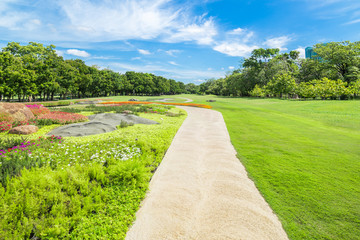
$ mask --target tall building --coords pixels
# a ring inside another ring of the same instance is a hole
[[[313,59],[317,59],[316,56],[317,54],[313,51],[313,47],[309,47],[305,48],[305,57],[308,58]]]

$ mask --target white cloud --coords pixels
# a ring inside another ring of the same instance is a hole
[[[214,50],[228,55],[231,56],[244,57],[249,56],[254,49],[259,48],[256,46],[250,46],[242,43],[230,42],[222,42],[222,43],[218,45],[213,48]]]
[[[32,19],[30,22],[35,25],[41,25],[41,21],[38,19]]]
[[[64,52],[60,50],[57,50],[55,49],[56,54],[59,56],[64,56]]]
[[[41,26],[41,21],[38,19],[33,19],[29,21],[25,23],[24,22],[24,26],[27,30],[32,31],[33,31]]]
[[[104,41],[134,39],[157,39],[164,42],[173,42],[194,41],[199,44],[209,44],[213,42],[213,38],[217,33],[214,22],[211,17],[207,19],[203,16],[194,16],[189,7],[180,5],[170,0],[136,0],[118,1],[112,0],[100,1],[78,0],[63,0],[58,2],[68,20],[63,22],[62,28],[81,39],[85,39],[91,41]]]
[[[196,23],[188,25],[183,25],[172,34],[165,39],[162,39],[166,42],[177,42],[194,41],[202,45],[209,45],[213,43],[214,42],[214,38],[217,34],[217,30],[214,22],[211,18],[205,21],[202,17],[199,24]]]
[[[236,35],[242,35],[245,30],[246,29],[239,28],[235,28],[237,29],[233,29],[232,31],[229,31],[229,34]]]
[[[81,36],[86,32],[86,37],[91,38],[107,40],[142,39],[152,39],[157,37],[167,29],[172,28],[178,24],[179,14],[180,10],[170,7],[166,7],[169,1],[167,0],[151,0],[113,1],[114,0],[100,1],[76,0],[64,0],[59,2],[60,6],[67,17],[71,27],[69,28],[78,30],[78,35]]]
[[[285,47],[284,46],[293,39],[289,38],[291,37],[285,36],[280,36],[282,37],[271,38],[267,39],[263,44],[268,47],[273,48],[278,48],[283,51],[289,50]]]
[[[67,54],[76,56],[81,57],[88,57],[91,55],[87,52],[82,50],[74,49],[68,49],[66,52]]]
[[[2,12],[0,12],[0,27],[9,28],[7,29],[14,30],[20,30],[22,25],[25,23],[26,23],[27,19],[30,18],[29,14],[25,14],[15,11],[4,12],[6,11]]]
[[[138,52],[143,55],[150,55],[151,54],[150,51],[142,49],[138,49]]]
[[[250,42],[255,42],[253,41],[254,35],[255,35],[253,31],[248,31],[250,30],[239,28],[237,28],[232,30],[225,33],[225,40],[221,42],[217,43],[213,46],[213,50],[223,53],[230,56],[243,57],[249,56],[252,51],[258,47],[252,43],[253,44],[249,44],[250,40],[253,40]]]
[[[301,47],[299,47],[296,49],[294,50],[300,52],[299,58],[305,58],[305,48]]]
[[[204,80],[199,79],[197,80],[193,80],[194,83],[202,83],[206,81]]]
[[[211,68],[206,69],[209,71],[210,71],[213,69]]]
[[[349,25],[353,24],[360,23],[360,19],[355,19],[357,20],[350,21],[346,23],[345,24],[345,25]]]
[[[230,69],[228,70],[232,70],[235,69],[235,68],[236,67],[232,66],[227,67]]]
[[[131,60],[140,60],[142,58],[140,57],[135,57],[131,58]]]
[[[177,56],[175,54],[181,53],[181,50],[168,50],[164,52],[170,56],[175,57]]]
[[[138,39],[142,40],[155,39],[161,42],[175,42],[192,41],[196,43],[208,45],[213,42],[217,32],[213,19],[204,15],[200,16],[195,15],[193,9],[197,3],[190,5],[171,0],[104,0],[100,1],[88,0],[60,0],[47,2],[43,0],[34,0],[29,3],[24,0],[0,0],[0,27],[6,28],[1,32],[10,39],[21,36],[23,41],[32,41],[36,40],[49,41],[76,41],[101,42]],[[44,14],[45,10],[50,14]]]
[[[179,66],[179,64],[177,64],[177,63],[173,61],[169,61],[168,63],[170,63],[172,65]]]

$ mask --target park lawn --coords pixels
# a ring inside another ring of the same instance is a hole
[[[223,114],[232,142],[237,151],[239,160],[245,165],[249,175],[281,221],[290,239],[360,239],[360,107],[360,101],[298,101],[271,99],[223,98],[212,96],[188,96],[198,103],[206,103],[205,99],[216,99],[215,103],[209,104]]]

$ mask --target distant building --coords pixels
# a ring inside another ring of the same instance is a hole
[[[309,47],[305,48],[305,57],[308,59],[312,59],[321,61],[323,59],[320,57],[318,57],[316,52],[314,52],[313,47]],[[327,43],[322,43],[323,46],[327,45]]]
[[[313,47],[308,47],[306,48],[305,49],[305,57],[311,59],[317,59],[316,55],[318,55],[313,51]]]

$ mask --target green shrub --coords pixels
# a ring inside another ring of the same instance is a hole
[[[19,178],[14,178],[9,182],[5,189],[0,186],[0,212],[2,216],[0,223],[0,239],[37,239],[66,238],[71,234],[72,236],[83,237],[89,234],[93,234],[89,222],[101,222],[103,218],[107,218],[110,222],[109,215],[113,218],[117,215],[124,216],[130,220],[123,222],[122,218],[116,226],[123,225],[121,230],[115,230],[109,222],[97,228],[111,229],[120,235],[124,235],[128,226],[133,220],[133,214],[137,209],[141,200],[144,196],[149,180],[149,170],[139,161],[126,161],[110,166],[108,170],[100,164],[95,164],[84,166],[78,166],[55,171],[47,168],[29,170],[23,169]],[[101,235],[109,237],[109,233],[105,231]],[[128,209],[131,209],[131,215],[126,217]],[[119,207],[123,212],[116,211]],[[112,208],[107,204],[112,203]]]
[[[117,126],[117,128],[125,128],[131,126],[135,125],[133,124],[135,123],[130,122],[129,123],[125,121],[121,120],[120,125]]]
[[[35,119],[33,120],[35,123],[35,125],[40,127],[45,126],[56,124],[58,124],[58,122],[52,119]]]
[[[65,108],[56,108],[51,110],[56,111],[58,111],[70,113],[80,113],[85,110],[83,109],[85,108],[75,108],[67,107]]]
[[[58,171],[53,171],[47,168],[39,169],[35,169],[31,171],[23,169],[20,178],[15,178],[9,182],[6,189],[0,187],[0,212],[2,216],[0,223],[0,239],[55,239],[67,237],[80,222],[82,218],[90,214],[95,214],[105,207],[106,198],[100,183],[94,180],[90,182],[89,172],[101,172],[101,170],[92,170],[88,168],[101,168],[101,166],[94,165],[85,167],[69,168]]]
[[[67,106],[72,104],[72,102],[68,101],[57,101],[53,102],[46,102],[42,103],[43,106],[48,107],[64,106]]]
[[[11,178],[15,176],[19,176],[21,171],[25,168],[28,169],[35,167],[41,167],[45,166],[46,163],[40,158],[31,158],[31,156],[26,152],[19,152],[15,153],[9,152],[6,156],[1,158],[0,171],[0,182],[5,188],[7,184],[7,183]]]
[[[150,171],[149,170],[144,164],[137,160],[130,160],[128,161],[124,161],[119,164],[112,166],[109,167],[109,174],[110,180],[112,184],[121,185],[130,185],[145,188],[147,187],[150,175]]]
[[[27,137],[19,136],[21,137],[13,138],[6,138],[4,137],[0,138],[0,150],[6,150],[15,146],[21,145],[23,143],[28,141],[28,139]]]

